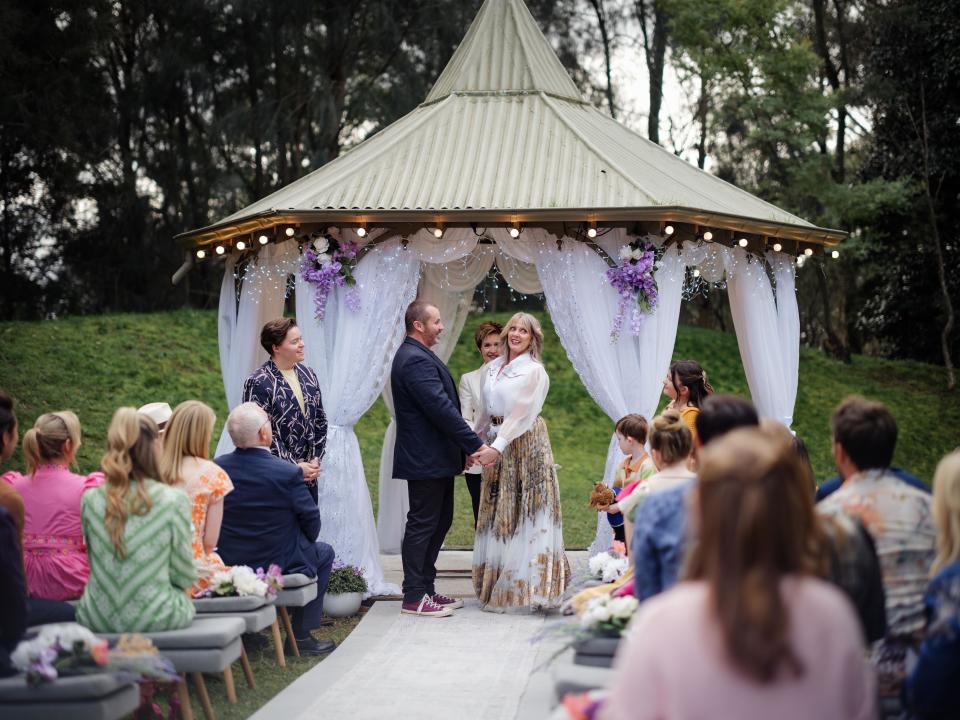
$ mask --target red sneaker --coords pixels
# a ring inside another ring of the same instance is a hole
[[[401,614],[408,614],[431,617],[440,617],[451,616],[453,613],[451,609],[440,605],[434,602],[429,595],[425,594],[421,600],[402,603],[401,610]]]
[[[451,610],[463,608],[465,603],[460,599],[453,598],[437,593],[436,593],[431,596],[432,601],[439,606],[450,608]]]

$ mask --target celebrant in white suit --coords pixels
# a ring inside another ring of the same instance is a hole
[[[500,336],[503,326],[493,321],[487,321],[480,324],[475,331],[475,342],[483,363],[480,368],[462,375],[460,380],[458,389],[462,416],[471,428],[476,428],[476,422],[482,414],[483,404],[482,390],[486,365],[498,357],[500,352]],[[472,504],[475,529],[477,523],[480,499],[482,466],[477,464],[466,468],[465,477]]]
[[[476,426],[481,438],[502,455],[496,463],[484,467],[473,561],[473,583],[482,609],[498,613],[513,609],[546,610],[558,607],[571,575],[564,549],[558,479],[546,425],[540,415],[549,387],[549,378],[542,363],[543,333],[538,320],[527,313],[516,313],[501,334],[500,357],[486,365],[483,389],[484,407]]]

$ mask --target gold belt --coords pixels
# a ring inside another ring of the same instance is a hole
[[[505,419],[501,416],[490,416],[491,424],[496,425],[502,425]]]

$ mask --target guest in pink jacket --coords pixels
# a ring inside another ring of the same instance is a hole
[[[685,581],[641,605],[615,658],[615,678],[600,715],[603,720],[678,720],[688,718],[736,718],[740,720],[866,720],[876,718],[876,686],[872,670],[866,663],[861,626],[846,595],[820,578],[826,571],[825,542],[815,518],[809,484],[791,443],[762,430],[738,429],[704,447],[700,459],[700,473],[693,505],[699,540],[687,560]]]
[[[70,471],[81,443],[81,429],[77,416],[69,411],[42,414],[23,436],[22,444],[27,470],[26,475],[10,471],[1,477],[21,495],[25,509],[23,548],[29,597],[60,601],[77,599],[82,595],[90,571],[80,521],[80,498],[85,491],[102,483],[103,475],[98,472],[88,476],[77,475]]]

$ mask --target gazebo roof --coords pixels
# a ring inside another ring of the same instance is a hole
[[[425,225],[592,223],[611,224],[679,222],[735,237],[733,233],[784,239],[795,243],[836,244],[846,233],[820,228],[692,165],[613,120],[583,99],[522,0],[486,0],[463,40],[423,103],[410,113],[326,165],[219,222],[178,236],[187,245],[208,244],[287,225],[303,228],[333,224],[361,224],[421,227]]]

